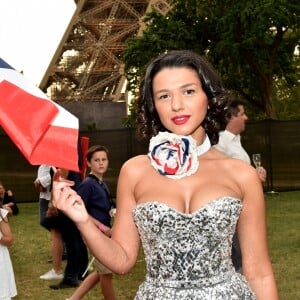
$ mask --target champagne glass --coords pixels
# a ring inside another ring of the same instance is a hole
[[[256,153],[252,155],[252,159],[254,164],[256,168],[256,169],[260,167],[261,165],[261,155],[258,153]]]

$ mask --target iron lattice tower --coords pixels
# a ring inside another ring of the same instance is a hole
[[[41,82],[40,87],[53,101],[59,102],[80,101],[84,102],[91,101],[127,101],[126,95],[123,91],[125,81],[121,57],[126,46],[125,41],[127,38],[142,34],[143,24],[142,19],[146,12],[154,8],[158,11],[163,14],[167,13],[171,7],[171,0],[75,0],[77,6],[73,16]]]

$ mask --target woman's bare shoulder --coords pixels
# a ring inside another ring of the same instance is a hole
[[[258,175],[254,167],[251,165],[240,159],[234,158],[227,156],[216,149],[213,149],[212,153],[211,158],[214,162],[214,164],[219,170],[221,172],[227,176],[229,176],[241,184],[244,182],[249,182],[249,180],[256,180]]]
[[[240,159],[230,157],[216,149],[217,148],[213,148],[211,151],[213,159],[219,160],[221,164],[223,164],[230,167],[240,167],[248,169],[253,169],[253,167],[244,161]]]
[[[138,182],[149,174],[149,170],[151,166],[149,159],[147,155],[139,155],[134,157],[133,157],[128,160],[122,165],[119,176],[118,181],[118,190],[122,196],[122,197],[129,191],[134,191]]]
[[[136,155],[138,156],[133,157],[128,160],[122,165],[121,172],[124,173],[129,173],[136,172],[140,171],[149,166],[150,166],[150,163],[148,155]]]
[[[148,155],[144,154],[140,154],[142,155],[138,155],[131,158],[126,161],[126,162],[122,165],[126,167],[138,164],[143,163],[149,162],[149,158]]]

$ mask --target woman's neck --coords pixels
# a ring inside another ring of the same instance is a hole
[[[197,146],[199,146],[203,144],[207,136],[205,130],[201,126],[195,130],[191,135],[192,136],[195,141],[196,139]]]

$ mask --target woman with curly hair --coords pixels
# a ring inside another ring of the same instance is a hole
[[[149,64],[141,87],[138,105],[138,119],[137,132],[139,137],[150,139],[149,151],[147,155],[140,155],[130,159],[122,166],[119,178],[117,192],[117,213],[111,239],[100,233],[89,217],[82,200],[70,187],[71,183],[56,175],[54,184],[53,195],[55,205],[69,215],[77,225],[89,247],[97,258],[112,271],[119,274],[129,273],[135,263],[139,252],[140,242],[143,245],[147,268],[147,274],[145,280],[138,289],[135,299],[208,299],[221,300],[243,299],[278,300],[276,285],[267,247],[265,213],[263,192],[257,173],[254,168],[241,161],[227,157],[210,145],[218,142],[218,131],[225,129],[227,102],[230,95],[223,86],[219,77],[213,69],[202,57],[191,51],[171,51],[160,56]],[[236,226],[240,239],[243,262],[243,275],[236,272],[231,261],[231,245]]]

